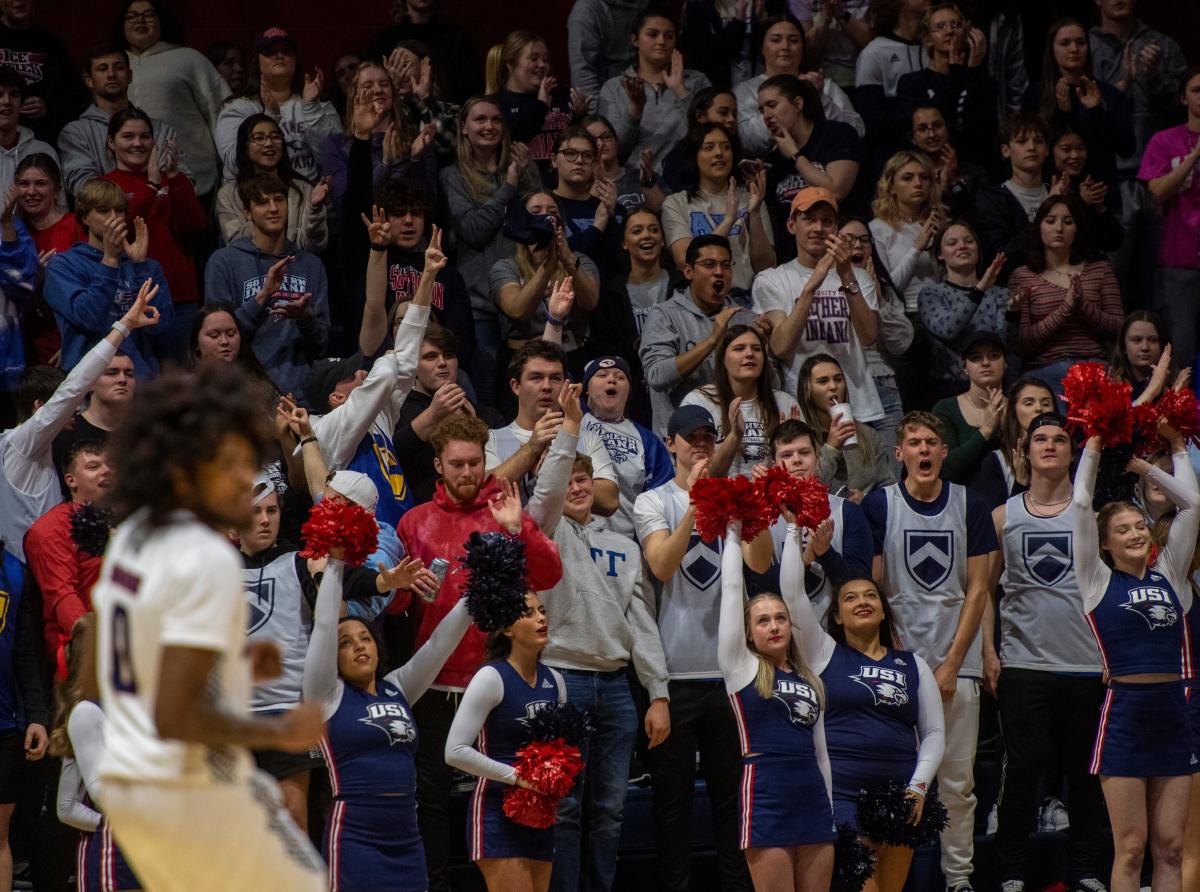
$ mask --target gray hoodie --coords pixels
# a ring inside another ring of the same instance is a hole
[[[328,342],[330,319],[327,281],[324,266],[317,256],[297,248],[293,242],[287,242],[281,255],[265,252],[256,247],[250,237],[240,237],[229,246],[212,253],[205,270],[205,302],[229,301],[237,307],[236,316],[245,337],[252,337],[253,352],[282,393],[302,394],[310,363],[321,356]],[[270,267],[288,254],[295,258],[287,267],[280,291],[262,306],[255,299]],[[312,296],[307,312],[300,320],[281,319],[273,315],[270,308],[299,298],[306,293]]]
[[[551,445],[527,510],[558,547],[564,570],[561,580],[552,589],[541,592],[552,634],[542,658],[549,667],[608,673],[632,665],[651,699],[668,698],[666,662],[654,614],[654,592],[644,572],[640,548],[633,540],[607,529],[602,520],[594,519],[585,526],[563,515],[567,487],[578,447],[578,437],[561,430]]]
[[[695,303],[690,288],[649,309],[643,328],[639,355],[650,390],[654,431],[665,436],[670,415],[689,391],[714,382],[715,354],[711,353],[686,378],[680,375],[675,360],[712,334],[713,320]],[[742,309],[729,319],[729,326],[753,323],[756,317],[751,311]],[[727,297],[726,306],[734,305]]]
[[[107,147],[107,130],[111,116],[94,104],[84,111],[78,119],[65,125],[59,135],[58,144],[64,189],[72,197],[86,181],[99,177],[115,168],[115,160]],[[185,147],[178,140],[174,128],[160,120],[151,119],[156,145],[161,156],[169,139],[175,138],[179,151],[179,170],[191,177],[185,155]]]
[[[597,96],[606,81],[620,74],[635,57],[630,37],[634,20],[648,4],[649,0],[576,0],[567,21],[571,84],[593,99]]]
[[[0,147],[0,190],[6,190],[14,182],[16,168],[25,157],[39,152],[47,154],[58,163],[58,157],[54,148],[47,143],[35,138],[33,131],[26,127],[18,126],[18,142],[11,148],[5,149]]]

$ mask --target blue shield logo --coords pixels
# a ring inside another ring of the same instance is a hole
[[[905,553],[906,567],[911,578],[926,591],[934,591],[946,581],[953,567],[954,541],[954,531],[908,530],[905,533]]]
[[[693,533],[681,566],[681,570],[686,579],[699,590],[707,590],[720,576],[722,539],[712,543],[704,542],[697,533]]]
[[[1029,532],[1023,533],[1022,552],[1025,567],[1033,578],[1048,586],[1054,586],[1064,578],[1073,566],[1073,534],[1069,531],[1048,533]]]
[[[247,585],[245,594],[249,610],[249,614],[247,634],[253,634],[264,626],[273,614],[275,603],[275,579],[266,578]]]

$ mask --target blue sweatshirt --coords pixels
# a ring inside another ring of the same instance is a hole
[[[19,382],[25,366],[23,340],[17,306],[32,296],[38,271],[37,251],[27,229],[19,219],[13,219],[17,237],[12,241],[0,241],[0,389],[11,389]]]
[[[302,394],[310,363],[322,355],[327,345],[330,322],[327,279],[323,265],[318,257],[287,241],[283,254],[275,254],[258,249],[250,237],[244,236],[211,255],[205,270],[205,302],[230,301],[237,307],[236,316],[244,331],[252,333],[252,348],[256,357],[283,393]],[[265,304],[259,304],[255,299],[271,266],[289,254],[295,258],[288,266],[279,292]],[[299,320],[277,318],[271,311],[272,307],[299,299],[306,293],[311,295],[308,312]]]
[[[149,259],[136,264],[123,256],[117,268],[102,264],[103,252],[84,241],[51,258],[47,266],[43,289],[44,297],[54,313],[62,338],[61,365],[66,372],[72,369],[89,349],[108,334],[112,325],[130,309],[142,283],[149,279],[160,287],[151,304],[158,310],[160,318],[157,325],[136,330],[122,343],[122,350],[133,360],[136,377],[143,379],[154,376],[159,370],[156,341],[166,335],[174,316],[170,291],[162,269],[157,261]]]

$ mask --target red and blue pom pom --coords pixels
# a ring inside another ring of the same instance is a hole
[[[510,819],[524,826],[542,829],[552,826],[555,820],[559,800],[570,793],[585,765],[580,750],[594,731],[589,711],[569,703],[553,703],[536,712],[528,722],[532,741],[517,751],[514,768],[518,776],[536,789],[528,789],[515,785],[504,793],[503,810]]]
[[[1063,379],[1064,396],[1068,406],[1068,425],[1088,437],[1099,436],[1103,446],[1108,447],[1131,443],[1134,431],[1134,414],[1132,404],[1131,387],[1128,382],[1117,381],[1110,378],[1104,365],[1098,361],[1074,364]]]

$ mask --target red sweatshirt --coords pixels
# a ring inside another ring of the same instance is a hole
[[[428,639],[442,619],[461,598],[468,575],[456,559],[464,554],[464,546],[472,532],[502,531],[490,513],[489,502],[501,489],[494,477],[488,477],[474,500],[459,504],[448,495],[443,482],[437,482],[432,500],[407,511],[397,525],[397,533],[409,556],[420,558],[427,567],[435,557],[443,557],[452,563],[435,602],[426,602],[407,591],[399,591],[387,611],[394,614],[411,609],[417,628],[414,645],[418,648]],[[552,588],[562,578],[562,566],[558,549],[527,513],[522,516],[522,528],[518,536],[525,544],[529,587],[537,592]],[[436,685],[465,688],[483,659],[487,636],[472,625],[435,680]]]
[[[33,523],[24,539],[26,561],[42,593],[45,637],[48,655],[52,661],[57,660],[60,648],[68,641],[75,622],[91,609],[90,592],[99,574],[102,559],[81,552],[71,538],[70,519],[75,504],[67,502],[55,506]]]
[[[149,236],[148,257],[158,261],[163,268],[174,304],[198,302],[201,298],[194,262],[183,246],[184,239],[204,230],[208,221],[204,210],[197,198],[191,183],[185,175],[177,173],[158,187],[150,184],[145,174],[113,169],[99,178],[115,183],[126,193],[128,201],[126,214],[129,225],[129,239],[134,236],[133,221],[138,216],[145,218]]]

